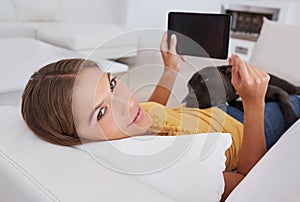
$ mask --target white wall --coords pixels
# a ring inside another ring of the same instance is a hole
[[[104,22],[108,22],[126,25],[131,28],[165,28],[166,23],[165,19],[169,10],[181,10],[203,12],[220,12],[222,0],[84,0],[86,1],[78,0],[63,0],[63,7],[64,19],[67,21],[77,21],[84,22],[89,21]]]
[[[168,12],[172,10],[183,11],[209,12],[220,12],[221,8],[221,0],[129,0],[127,23],[128,27],[133,28],[157,28],[166,29],[166,24],[167,16]]]
[[[127,10],[128,0],[63,0],[63,6],[64,20],[69,21],[90,22],[113,23],[120,24],[124,25],[126,21]]]
[[[167,13],[171,10],[207,12],[217,13],[221,11],[221,6],[224,2],[246,3],[250,3],[254,1],[261,2],[266,2],[267,0],[84,0],[63,0],[64,19],[68,21],[81,21],[79,22],[93,21],[105,23],[115,23],[127,26],[132,29],[139,28],[153,28],[166,29]],[[300,0],[269,0],[271,3],[274,2],[285,3],[289,1],[295,1],[300,2]],[[268,2],[265,6],[271,6]]]

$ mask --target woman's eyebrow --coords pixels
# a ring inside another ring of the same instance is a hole
[[[109,72],[105,73],[107,74],[109,85],[110,87],[110,77],[111,73]]]
[[[94,107],[94,108],[90,115],[88,123],[91,124],[92,119],[95,112],[104,104],[104,100],[102,101],[100,102],[102,103],[100,103]],[[106,74],[108,78],[109,85],[110,87],[110,73],[106,73]]]

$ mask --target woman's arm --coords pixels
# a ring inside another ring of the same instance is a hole
[[[177,55],[176,50],[177,39],[174,33],[171,37],[170,42],[170,49],[168,48],[167,37],[167,32],[165,32],[160,45],[161,54],[164,62],[164,70],[162,75],[149,100],[150,101],[152,101],[157,102],[161,104],[166,105],[168,101],[170,95],[176,78],[179,71],[180,70],[179,59],[180,58],[184,61],[184,57],[180,56],[180,57]]]
[[[236,173],[230,173],[224,172],[225,188],[224,194],[222,196],[222,201],[225,200],[230,193],[249,172],[253,167],[262,157],[266,151],[264,132],[264,111],[265,101],[264,101],[268,83],[270,78],[268,74],[261,70],[251,65],[245,63],[237,56],[232,56],[231,61],[233,66],[232,71],[232,83],[235,88],[243,100],[244,112],[244,134],[241,149],[239,155],[239,164]]]

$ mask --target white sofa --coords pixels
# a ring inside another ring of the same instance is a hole
[[[118,37],[120,34],[128,31],[125,27],[118,24],[112,24],[92,22],[81,22],[83,23],[68,22],[64,21],[63,6],[63,0],[30,0],[26,1],[20,0],[0,0],[0,37],[28,37],[40,40],[79,52],[96,60],[99,58],[116,59],[135,56],[138,43],[138,37],[127,34],[126,39]]]
[[[56,146],[38,139],[25,126],[21,118],[19,109],[6,106],[1,106],[0,112],[0,201],[7,201],[112,201],[218,201],[224,187],[221,173],[224,168],[224,152],[231,142],[227,135],[221,134],[221,141],[215,140],[206,142],[206,138],[211,136],[201,136],[190,149],[180,153],[182,157],[157,172],[131,173],[136,175],[132,176],[120,169],[114,170],[115,166],[119,168],[148,168],[154,165],[148,162],[144,162],[139,164],[129,161],[114,153],[116,148],[121,151],[128,147],[129,139],[115,143],[112,151],[110,142],[102,144],[92,143],[91,147],[75,148]],[[281,138],[253,169],[237,188],[232,192],[227,201],[299,201],[300,197],[299,188],[300,177],[299,173],[300,161],[300,122],[298,121]],[[285,77],[299,84],[299,77],[293,75],[300,75],[297,59],[300,52],[299,42],[300,38],[300,28],[266,21],[263,27],[262,34],[255,49],[252,62],[275,74],[279,74],[282,69]],[[155,138],[154,142],[136,139],[140,142],[149,142],[149,144],[134,144],[137,150],[152,154],[151,152],[158,150],[157,146],[167,142]],[[178,140],[180,144],[191,137],[186,136],[181,139],[176,137],[168,137],[169,141]],[[93,148],[100,152],[99,156],[104,158],[96,159]],[[163,158],[156,157],[158,161],[169,160],[168,155]],[[287,46],[282,49],[277,48],[277,42]],[[124,150],[129,154],[134,151],[131,146],[128,150]],[[163,149],[168,148],[170,144],[163,144]],[[219,172],[214,172],[209,169],[217,169]],[[275,53],[281,56],[274,57]],[[147,151],[145,147],[150,144]],[[177,149],[170,150],[174,153]],[[287,53],[287,49],[293,51]],[[280,42],[284,39],[284,43]]]

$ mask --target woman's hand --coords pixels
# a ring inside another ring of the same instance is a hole
[[[168,47],[167,36],[167,32],[165,32],[160,45],[160,49],[161,53],[164,63],[164,70],[162,75],[151,96],[148,101],[151,101],[159,103],[163,105],[166,105],[167,103],[173,87],[174,85],[175,80],[180,69],[179,58],[181,58],[184,62],[185,60],[186,59],[182,56],[178,56],[176,52],[177,39],[174,33],[171,37],[170,44],[170,50]]]
[[[165,70],[172,70],[176,72],[179,72],[180,68],[179,59],[180,57],[184,62],[185,60],[186,59],[182,56],[178,56],[178,55],[176,52],[177,39],[175,34],[173,34],[171,35],[170,44],[170,49],[168,48],[168,44],[167,40],[168,36],[167,37],[167,32],[165,32],[162,39],[160,46],[160,49],[162,57],[164,62]]]
[[[265,97],[266,92],[269,80],[270,80],[270,76],[265,72],[252,65],[248,64],[247,64],[240,59],[237,55],[233,55],[230,59],[230,63],[232,64],[232,83],[234,87],[242,98],[244,104],[247,105],[249,104],[254,105],[262,103],[264,103]]]

